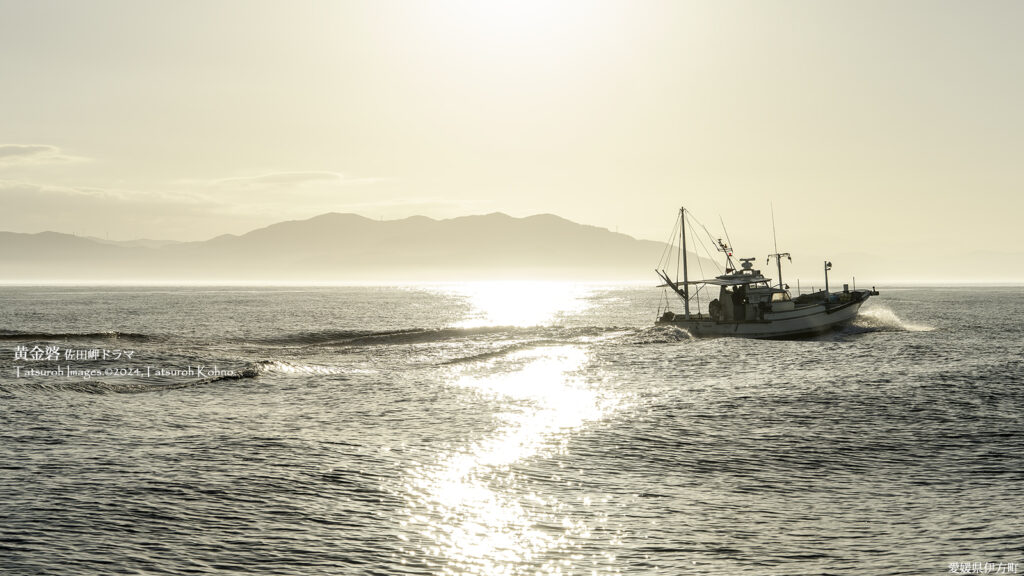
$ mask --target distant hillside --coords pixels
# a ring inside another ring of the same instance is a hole
[[[179,243],[178,241],[170,240],[138,239],[125,241],[111,240],[90,236],[84,238],[103,244],[131,247],[141,247],[156,248]]]
[[[652,271],[666,247],[661,243],[636,239],[601,228],[578,224],[550,214],[516,218],[500,213],[440,220],[417,216],[401,220],[379,221],[352,214],[329,213],[305,220],[282,222],[241,235],[223,235],[204,242],[170,243],[147,241],[112,242],[57,233],[23,234],[0,232],[0,279],[8,281],[52,280],[267,281],[425,281],[533,278],[577,280],[657,280]],[[716,268],[704,259],[705,270]]]

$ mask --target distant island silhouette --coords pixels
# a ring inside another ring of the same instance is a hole
[[[650,280],[653,267],[665,249],[664,243],[638,239],[599,227],[579,224],[548,213],[521,218],[498,213],[437,220],[420,215],[398,220],[375,220],[354,214],[330,213],[303,220],[281,222],[240,235],[224,235],[200,242],[174,242],[143,240],[119,242],[52,232],[32,234],[0,232],[0,263],[4,281],[243,281],[415,281],[536,279],[579,280]]]

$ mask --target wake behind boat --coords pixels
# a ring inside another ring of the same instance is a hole
[[[831,262],[824,262],[825,290],[792,298],[787,285],[782,283],[781,258],[791,259],[789,254],[777,252],[768,256],[777,260],[779,282],[776,286],[758,270],[753,268],[753,258],[740,258],[741,266],[737,269],[732,258],[732,249],[719,238],[716,249],[726,255],[725,273],[710,279],[689,280],[686,249],[687,211],[681,207],[678,222],[683,281],[673,281],[663,267],[655,271],[683,301],[684,313],[678,314],[666,309],[656,320],[656,324],[682,327],[695,337],[716,336],[733,336],[755,338],[793,338],[817,335],[850,323],[857,314],[861,305],[872,295],[879,295],[876,290],[851,290],[845,283],[842,292],[828,292],[828,272],[831,268]],[[710,301],[704,310],[698,297],[705,290],[709,291],[718,286],[718,297]]]

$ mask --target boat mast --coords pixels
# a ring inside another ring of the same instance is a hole
[[[685,317],[688,321],[690,319],[687,262],[685,228],[685,208],[681,206],[680,211],[681,224],[680,228],[681,246],[683,267],[683,287],[684,309]]]

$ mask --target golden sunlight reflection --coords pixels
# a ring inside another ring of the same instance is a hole
[[[505,282],[479,282],[462,284],[449,288],[447,292],[467,298],[472,307],[471,313],[453,326],[464,328],[484,326],[536,326],[556,322],[560,316],[581,312],[590,306],[586,299],[593,290],[585,285],[557,282],[509,281]]]
[[[588,386],[577,375],[588,359],[585,351],[576,345],[520,351],[501,362],[519,368],[497,374],[477,375],[464,368],[454,370],[452,384],[477,391],[500,403],[500,425],[494,433],[468,446],[445,455],[437,462],[409,470],[404,488],[407,518],[403,525],[408,532],[423,536],[418,547],[409,541],[403,553],[410,557],[421,556],[441,562],[442,574],[559,574],[584,561],[581,542],[591,537],[591,528],[608,520],[599,513],[584,515],[569,512],[571,506],[589,506],[590,500],[574,502],[555,492],[555,487],[564,483],[556,476],[536,472],[539,466],[530,465],[530,459],[547,459],[566,455],[570,433],[589,421],[600,419],[619,406],[619,399]],[[588,574],[594,559],[587,559]]]

